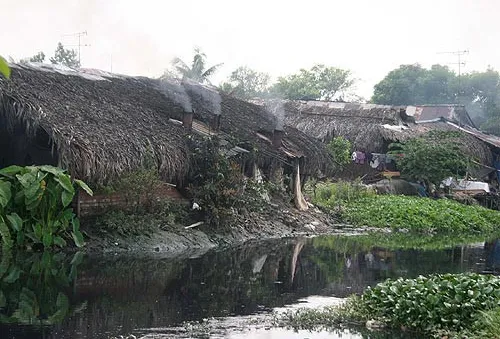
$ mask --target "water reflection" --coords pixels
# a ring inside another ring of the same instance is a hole
[[[434,249],[422,251],[397,249],[384,242],[376,246],[362,238],[346,237],[320,237],[311,239],[299,238],[253,243],[229,250],[210,252],[198,258],[180,259],[141,258],[122,256],[100,256],[67,258],[63,255],[34,254],[29,257],[15,257],[4,254],[0,266],[2,275],[0,300],[2,323],[1,333],[15,338],[104,338],[133,332],[138,335],[175,325],[185,321],[198,321],[211,317],[251,315],[296,302],[300,298],[315,295],[343,297],[353,293],[361,292],[368,286],[390,277],[409,277],[438,272],[495,271],[500,263],[498,241],[441,250]],[[18,324],[40,324],[46,327],[22,326]]]

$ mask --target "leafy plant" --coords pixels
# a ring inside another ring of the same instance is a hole
[[[250,211],[254,211],[263,208],[264,204],[264,195],[267,190],[265,185],[256,182],[250,179],[245,178],[238,163],[227,157],[224,153],[220,151],[220,146],[217,138],[211,138],[203,141],[196,147],[193,156],[193,163],[190,181],[189,191],[192,195],[194,200],[202,209],[208,223],[217,226],[221,225],[223,221],[227,221],[241,212]]]
[[[84,242],[80,227],[79,221],[74,214],[70,205],[76,192],[75,186],[84,189],[87,193],[92,194],[91,190],[82,180],[72,180],[64,170],[51,166],[11,166],[0,170],[0,233],[2,237],[3,244],[10,248],[13,244],[13,235],[18,246],[23,246],[29,244],[41,244],[45,249],[54,246],[63,247],[67,245],[67,240],[71,238],[78,247],[83,246]]]
[[[341,171],[344,167],[351,162],[351,153],[352,145],[350,141],[341,136],[339,136],[332,139],[327,145],[327,149],[332,156],[336,165]]]
[[[352,202],[365,197],[373,196],[375,192],[364,184],[359,179],[352,182],[343,181],[339,181],[335,183],[328,182],[320,185],[316,188],[316,193],[312,203],[314,203],[321,207],[333,208],[348,202]]]
[[[421,276],[414,279],[406,279],[388,280],[372,288],[368,288],[361,297],[361,304],[373,318],[386,322],[393,327],[403,327],[412,328],[424,332],[434,332],[441,329],[460,331],[472,327],[478,321],[482,311],[489,310],[500,306],[500,278],[470,273],[468,274],[455,274],[433,275],[426,277]]]
[[[462,132],[452,131],[432,131],[421,137],[411,139],[403,144],[397,143],[390,144],[390,154],[395,156],[397,166],[403,176],[412,180],[420,180],[426,183],[429,188],[431,183],[437,186],[445,179],[451,176],[464,175],[472,163],[464,150],[459,145],[457,141]]]

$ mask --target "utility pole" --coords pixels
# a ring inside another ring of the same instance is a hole
[[[83,36],[87,36],[87,31],[82,31],[84,32],[77,32],[77,33],[62,35],[64,36],[68,36],[77,37],[78,39],[78,44],[76,45],[68,45],[68,47],[78,47],[78,59],[80,66],[81,64],[81,47],[87,47],[91,45],[89,44],[82,44],[81,39]]]

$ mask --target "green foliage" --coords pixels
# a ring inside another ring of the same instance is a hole
[[[316,309],[304,309],[290,310],[276,316],[276,325],[290,327],[296,330],[302,329],[314,330],[347,328],[362,332],[365,324],[371,323],[380,328],[390,327],[381,333],[384,338],[389,334],[390,329],[403,329],[407,332],[411,331],[426,335],[426,337],[447,338],[453,337],[466,338],[497,338],[499,333],[498,326],[500,319],[500,278],[470,273],[461,274],[438,274],[427,277],[421,276],[414,279],[406,279],[388,280],[368,289],[360,296],[352,295],[343,304]],[[369,336],[373,337],[373,331]]]
[[[360,308],[364,308],[371,317],[386,322],[392,327],[398,328],[402,326],[422,332],[432,333],[441,330],[446,330],[459,332],[473,327],[481,316],[481,311],[486,311],[500,306],[500,278],[470,273],[468,274],[455,274],[433,275],[426,277],[421,276],[414,279],[406,279],[388,280],[372,288],[368,288],[363,294],[360,301]]]
[[[464,175],[471,164],[471,161],[459,144],[457,140],[460,136],[461,132],[455,131],[446,132],[440,131],[431,131],[423,136],[411,139],[403,144],[390,144],[390,153],[395,156],[397,166],[403,176],[411,180],[419,180],[439,186],[442,181],[448,177],[453,176]]]
[[[375,85],[372,99],[372,103],[392,105],[440,104],[447,104],[455,102],[455,96],[458,91],[456,75],[446,66],[434,65],[429,70],[424,68],[418,64],[412,65],[402,65],[397,69],[390,72],[382,81]]]
[[[80,188],[92,195],[90,188],[83,182],[79,180],[72,180],[64,170],[50,166],[29,166],[25,167],[11,166],[0,170],[0,233],[5,246],[12,247],[15,238],[16,245],[23,246],[30,244],[42,244],[45,249],[54,246],[62,247],[66,246],[66,240],[72,238],[78,247],[83,246],[84,242],[79,226],[79,222],[72,210],[70,205],[76,192],[76,188]]]
[[[250,99],[260,97],[266,97],[268,94],[270,78],[269,74],[256,71],[245,66],[241,66],[232,72],[227,82],[221,84],[220,89],[229,94],[242,99]]]
[[[71,49],[65,49],[62,43],[60,41],[55,51],[54,57],[51,57],[50,60],[52,64],[59,64],[67,66],[73,68],[78,68],[80,67],[80,63],[79,58],[75,50]]]
[[[119,235],[125,237],[151,235],[160,230],[165,229],[176,224],[183,223],[187,220],[188,216],[187,206],[185,204],[171,200],[163,200],[159,201],[155,201],[150,210],[146,211],[132,211],[112,210],[101,216],[97,217],[94,224],[99,233],[107,233],[113,235]]]
[[[183,79],[190,79],[202,83],[209,83],[209,79],[223,64],[217,64],[208,68],[206,60],[207,59],[206,54],[202,52],[199,48],[195,48],[193,60],[190,66],[183,61],[179,58],[175,58],[172,62],[172,66],[174,67],[174,71]],[[169,77],[168,71],[164,76]]]
[[[336,165],[340,170],[344,167],[351,162],[351,157],[352,143],[348,140],[341,136],[333,138],[327,145],[327,150],[332,156]]]
[[[10,77],[11,71],[9,66],[6,60],[1,56],[0,57],[0,74],[2,74],[5,78],[9,79]]]
[[[361,226],[367,226],[385,228],[391,228],[395,230],[407,230],[418,233],[465,234],[472,234],[476,233],[491,234],[500,224],[500,212],[477,206],[467,206],[451,200],[445,199],[435,199],[388,195],[381,195],[362,198],[348,203],[342,211],[342,219],[346,222]]]
[[[333,208],[348,202],[353,202],[365,197],[369,197],[375,194],[373,190],[362,184],[363,183],[359,179],[353,182],[341,181],[334,183],[324,183],[318,186],[316,190],[316,194],[313,200],[313,203],[325,208]]]
[[[231,219],[236,215],[241,213],[253,211],[264,208],[264,196],[267,192],[266,185],[258,183],[250,179],[246,179],[243,174],[239,164],[233,160],[228,158],[224,153],[220,151],[220,146],[217,138],[213,138],[202,141],[194,150],[189,190],[194,200],[202,209],[208,223],[215,226],[219,226]]]
[[[310,70],[301,69],[298,73],[278,78],[277,82],[271,89],[271,93],[275,96],[287,99],[298,100],[330,100],[342,97],[345,91],[349,90],[354,83],[350,71],[318,64],[313,66]]]

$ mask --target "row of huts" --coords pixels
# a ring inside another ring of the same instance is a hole
[[[294,179],[294,189],[300,188],[300,180],[312,176],[333,174],[334,167],[324,144],[336,136],[343,136],[351,141],[355,150],[367,154],[384,154],[391,142],[404,141],[433,129],[462,131],[462,141],[488,172],[493,171],[500,151],[500,139],[483,133],[476,129],[463,106],[445,105],[438,106],[400,107],[378,105],[313,101],[292,101],[280,100],[247,102],[222,93],[211,87],[188,81],[125,76],[92,69],[74,70],[63,66],[30,63],[12,66],[11,80],[0,78],[0,167],[11,165],[51,164],[67,168],[72,175],[93,184],[104,184],[142,166],[145,157],[151,154],[162,180],[180,187],[185,186],[191,163],[190,139],[202,136],[217,135],[226,147],[225,154],[237,158],[248,176],[260,172],[269,179],[277,170],[289,175]],[[354,177],[380,171],[365,164],[354,163],[343,171],[343,175]],[[303,198],[298,205],[305,209]]]

